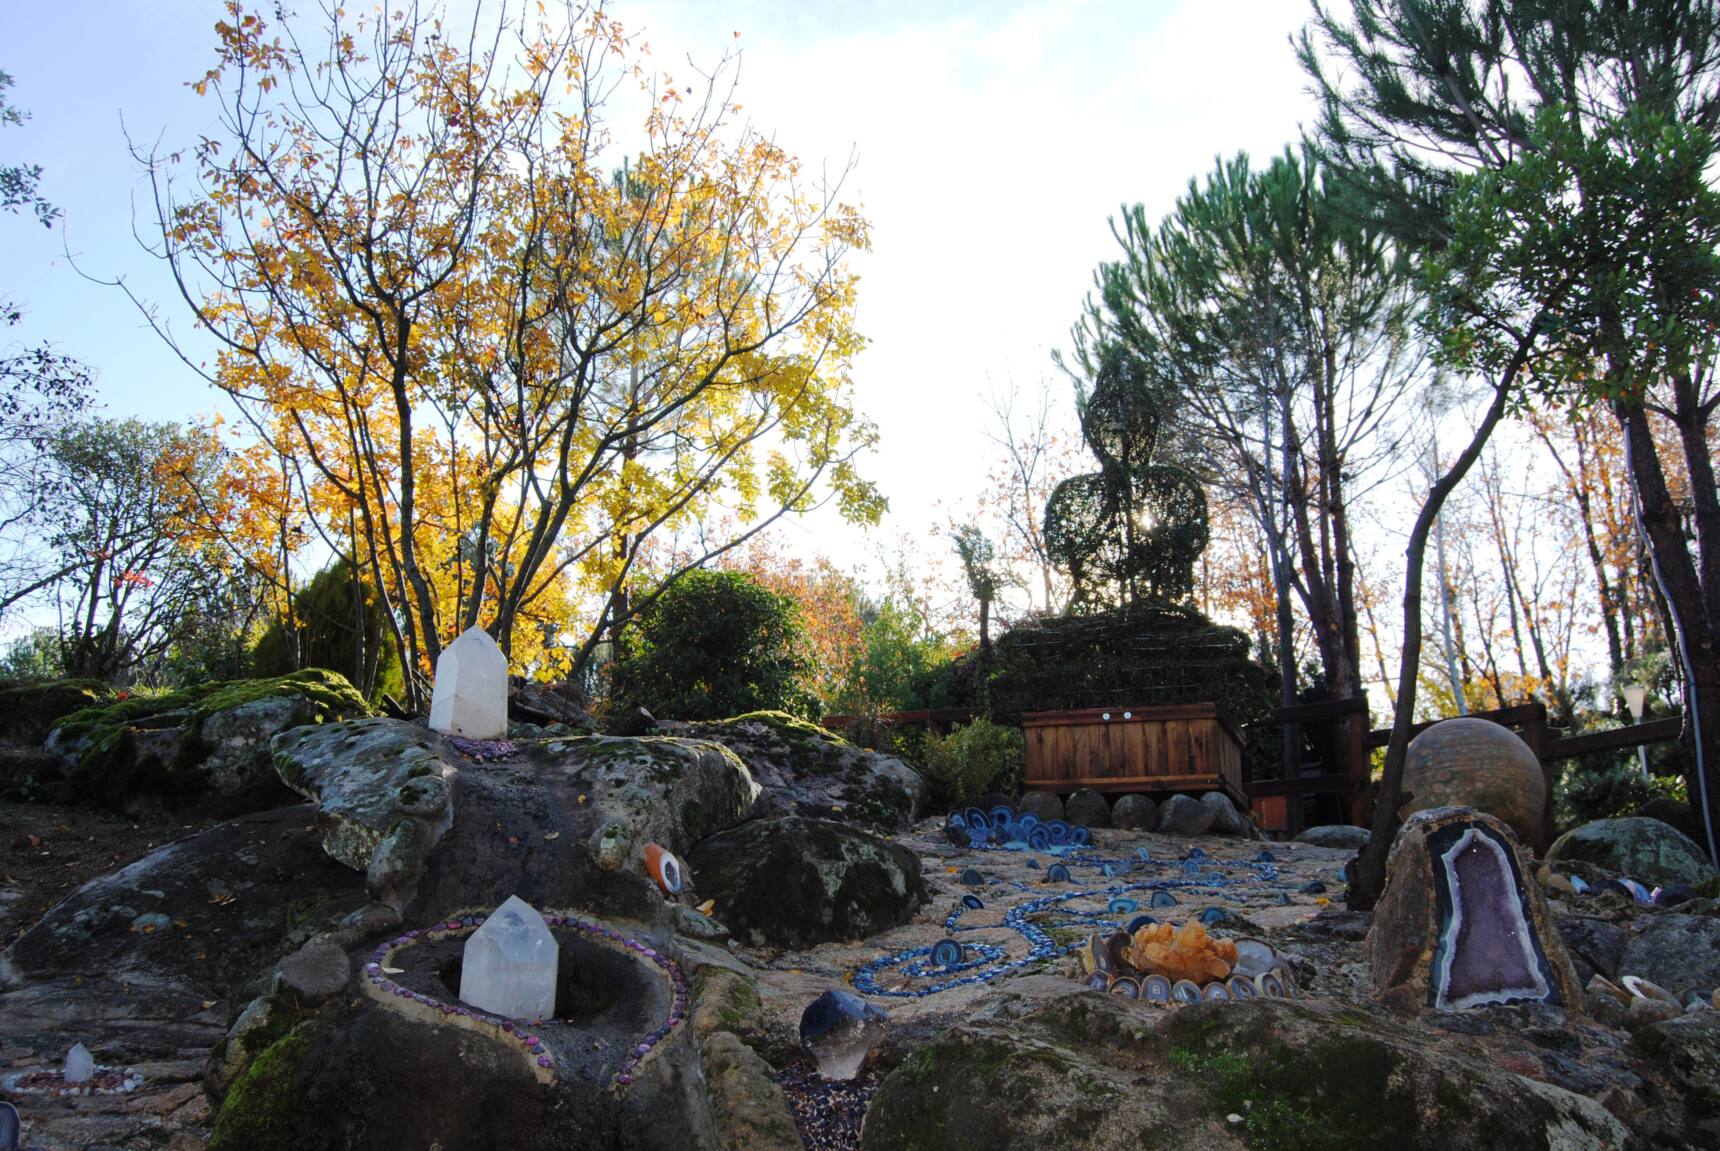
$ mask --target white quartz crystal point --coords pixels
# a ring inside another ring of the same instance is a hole
[[[507,733],[508,660],[490,635],[474,625],[441,652],[437,661],[429,723],[431,730],[468,739],[503,739]]]
[[[559,947],[540,914],[517,896],[510,896],[465,942],[459,997],[470,1006],[511,1019],[525,1021],[552,1019],[554,1015]]]
[[[80,1041],[70,1049],[66,1057],[63,1073],[64,1082],[70,1084],[85,1084],[92,1078],[95,1068],[93,1056]]]

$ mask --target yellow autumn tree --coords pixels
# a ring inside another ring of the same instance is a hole
[[[187,305],[222,348],[207,376],[235,400],[258,439],[298,477],[293,490],[322,537],[367,574],[395,620],[404,665],[423,675],[451,636],[475,624],[489,628],[520,670],[549,674],[581,669],[644,597],[779,517],[833,498],[851,520],[876,520],[883,504],[853,464],[876,433],[854,410],[848,363],[863,342],[852,326],[855,282],[847,257],[868,244],[867,221],[769,138],[736,120],[730,61],[686,84],[644,66],[642,48],[598,9],[556,5],[520,22],[480,12],[456,25],[414,4],[353,17],[334,7],[315,31],[234,1],[218,27],[218,65],[192,87],[219,106],[219,129],[183,153],[140,155],[154,188],[161,247]],[[707,522],[735,525],[667,571],[639,565],[658,533],[685,533]]]

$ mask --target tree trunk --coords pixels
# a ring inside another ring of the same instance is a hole
[[[1709,613],[1697,563],[1691,555],[1676,506],[1669,491],[1644,408],[1639,402],[1617,401],[1613,408],[1624,429],[1629,467],[1636,486],[1638,513],[1659,585],[1663,591],[1674,624],[1670,640],[1679,668],[1686,703],[1683,739],[1687,753],[1687,791],[1691,805],[1704,822],[1704,848],[1713,859],[1716,855],[1716,829],[1720,827],[1720,786],[1716,786],[1716,765],[1720,765],[1720,637]],[[1712,466],[1689,458],[1689,439],[1684,440],[1692,487],[1702,482],[1714,484]],[[1706,444],[1698,440],[1701,455],[1706,461]]]
[[[1532,344],[1532,339],[1523,340],[1496,385],[1493,400],[1464,451],[1433,485],[1413,525],[1406,549],[1406,573],[1403,606],[1403,636],[1393,723],[1376,803],[1370,838],[1350,883],[1347,902],[1352,909],[1372,909],[1384,889],[1387,859],[1398,827],[1398,809],[1407,798],[1402,790],[1402,774],[1414,718],[1422,645],[1422,587],[1426,546],[1434,524],[1445,501],[1475,463],[1505,411],[1506,404]]]

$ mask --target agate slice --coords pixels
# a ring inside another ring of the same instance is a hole
[[[1431,973],[1429,996],[1432,1007],[1446,1011],[1519,1001],[1558,1002],[1547,961],[1529,918],[1522,881],[1511,845],[1482,823],[1454,823],[1429,835],[1439,929]]]
[[[1141,986],[1141,998],[1151,1002],[1166,1004],[1172,1002],[1172,983],[1167,977],[1157,974],[1152,974],[1143,977],[1140,982]]]
[[[1175,982],[1171,988],[1171,1001],[1181,1004],[1191,1004],[1203,1002],[1203,991],[1199,985],[1190,980],[1183,979]]]
[[[1109,994],[1135,999],[1140,997],[1140,985],[1135,979],[1125,976],[1119,976],[1112,979],[1108,988]]]

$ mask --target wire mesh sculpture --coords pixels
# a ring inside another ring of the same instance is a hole
[[[1081,406],[1082,436],[1099,461],[1100,471],[1067,479],[1052,492],[1045,513],[1046,544],[1053,560],[1069,574],[1074,589],[1070,608],[1078,614],[1145,601],[1185,604],[1192,596],[1194,567],[1209,538],[1206,500],[1200,481],[1184,467],[1158,462],[1164,400],[1137,359],[1115,350],[1103,352],[1093,390]]]

